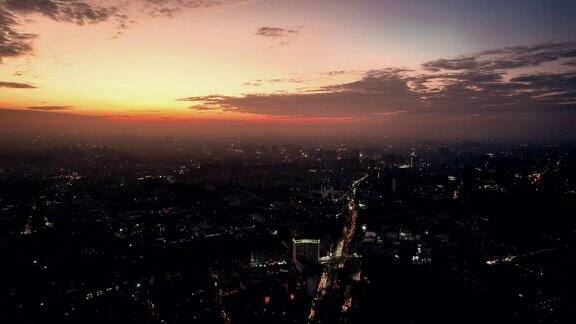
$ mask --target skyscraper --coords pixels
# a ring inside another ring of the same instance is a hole
[[[303,263],[311,263],[309,264],[318,263],[319,257],[320,239],[297,239],[293,238],[293,253],[292,257],[293,261],[297,266]]]

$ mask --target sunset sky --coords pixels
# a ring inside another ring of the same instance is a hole
[[[221,122],[231,127],[248,124],[252,127],[273,128],[277,125],[350,128],[391,135],[412,135],[481,136],[576,136],[576,1],[526,0],[521,1],[335,0],[0,0],[0,123],[15,129],[56,126],[61,131],[90,120],[101,124],[112,123],[114,128],[141,123],[145,127],[189,127]]]

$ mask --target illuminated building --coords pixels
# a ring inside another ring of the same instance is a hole
[[[286,264],[285,258],[286,254],[286,250],[283,251],[279,248],[272,248],[270,249],[264,249],[251,252],[250,263],[252,267],[269,265],[278,264]]]
[[[319,257],[320,243],[320,239],[293,239],[293,247],[292,260],[301,271],[302,264],[313,264],[318,263]]]

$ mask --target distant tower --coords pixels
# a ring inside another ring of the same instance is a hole
[[[28,221],[22,234],[27,235],[31,234],[33,233],[32,224],[32,215],[30,215],[28,219]]]
[[[414,166],[414,160],[416,156],[416,153],[414,152],[412,152],[410,156],[410,168],[413,168]]]

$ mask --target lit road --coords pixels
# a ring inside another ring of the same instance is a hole
[[[332,258],[325,266],[318,285],[315,298],[309,314],[309,322],[319,322],[321,318],[326,318],[329,314],[320,314],[321,310],[325,313],[331,311],[338,298],[334,295],[340,295],[337,288],[342,288],[336,272],[345,267],[345,261],[349,258],[348,247],[354,237],[358,226],[357,222],[358,216],[358,205],[356,196],[357,188],[364,180],[368,178],[368,174],[353,182],[349,193],[348,204],[349,213],[343,229],[342,234],[333,251],[331,251]],[[341,309],[338,306],[338,311]]]
[[[349,216],[343,230],[343,234],[338,243],[335,250],[334,254],[337,259],[342,257],[347,258],[347,250],[348,246],[356,232],[357,226],[358,208],[356,198],[357,186],[369,176],[365,175],[364,177],[360,179],[353,182],[349,195],[349,200],[348,204],[349,212]]]

